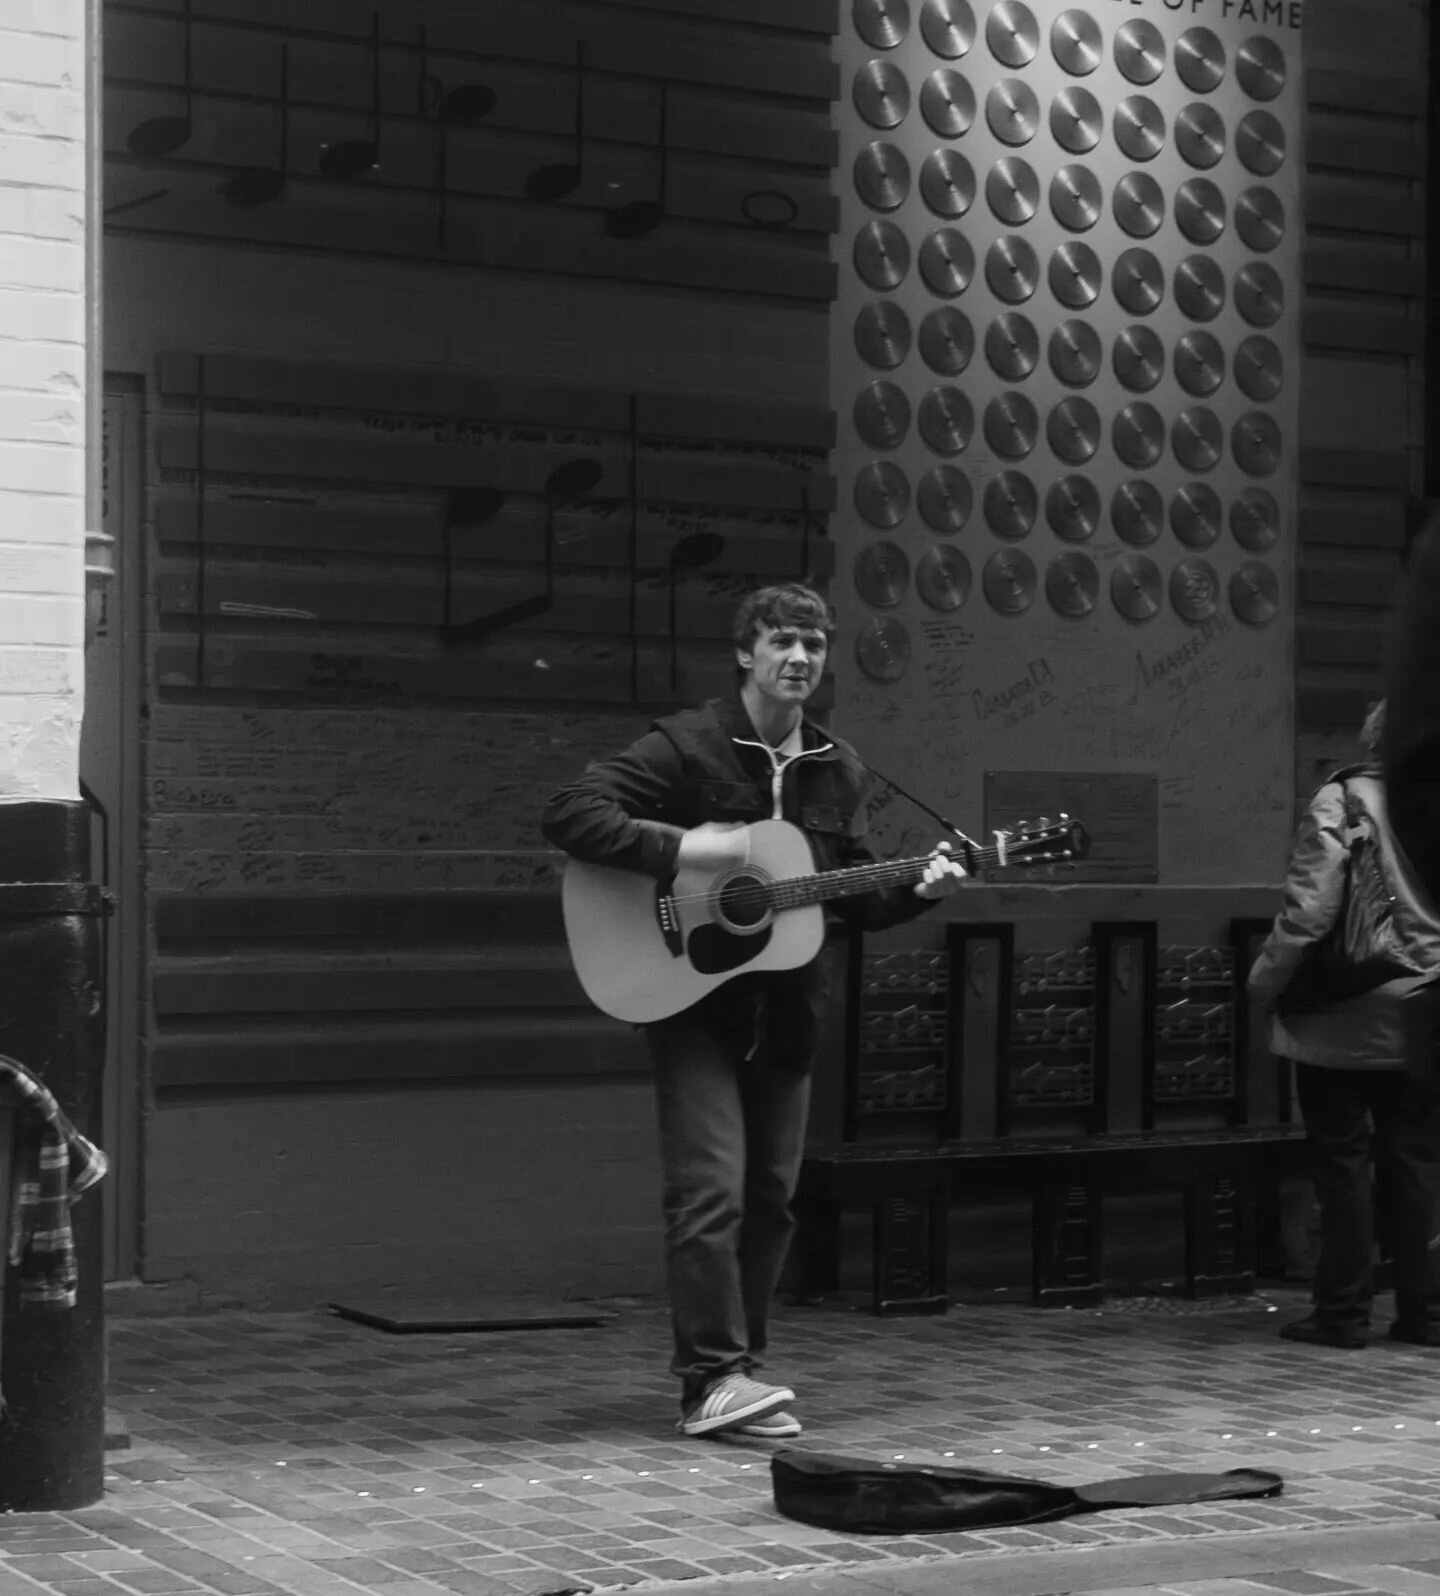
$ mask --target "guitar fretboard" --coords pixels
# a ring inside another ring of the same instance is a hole
[[[913,884],[921,879],[933,856],[927,855],[823,872],[808,876],[783,879],[759,888],[768,907],[778,910],[800,907],[896,885]],[[973,874],[975,870],[1004,862],[998,846],[972,846],[956,852],[955,857]]]

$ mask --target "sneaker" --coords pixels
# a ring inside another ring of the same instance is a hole
[[[790,1412],[782,1409],[738,1425],[730,1433],[770,1440],[789,1439],[799,1436],[802,1432],[801,1422]]]
[[[1325,1320],[1311,1314],[1307,1318],[1284,1325],[1279,1332],[1281,1337],[1287,1340],[1314,1345],[1321,1345],[1345,1349],[1360,1349],[1367,1346],[1368,1338],[1359,1330]]]
[[[730,1373],[714,1381],[699,1400],[686,1410],[677,1428],[688,1436],[702,1436],[734,1429],[747,1422],[775,1413],[794,1400],[794,1392],[787,1388],[767,1385],[740,1373]]]

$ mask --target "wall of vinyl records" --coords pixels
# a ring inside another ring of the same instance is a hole
[[[832,324],[832,397],[840,419],[837,590],[853,646],[838,663],[838,722],[884,769],[978,825],[1009,821],[1014,803],[1087,795],[1109,841],[1087,878],[1184,884],[1272,878],[1290,826],[1291,627],[1298,418],[1300,34],[1223,0],[1076,7],[1011,0],[852,0],[841,31],[841,289]],[[881,838],[909,844],[928,824],[890,802],[874,816]]]

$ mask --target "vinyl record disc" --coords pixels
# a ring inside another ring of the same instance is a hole
[[[1012,146],[1025,145],[1036,135],[1039,119],[1039,104],[1033,91],[1022,81],[1013,78],[1001,80],[986,96],[986,119],[992,133],[1002,142]]]
[[[1115,415],[1112,425],[1112,444],[1118,457],[1133,469],[1145,469],[1155,464],[1163,452],[1165,441],[1165,426],[1159,411],[1152,405],[1143,401],[1129,403]]]
[[[1260,561],[1245,561],[1231,575],[1228,586],[1232,610],[1240,620],[1251,625],[1264,625],[1274,618],[1279,606],[1279,587],[1278,578],[1272,568]]]
[[[965,555],[953,545],[931,547],[920,557],[915,569],[915,588],[921,600],[931,608],[944,613],[952,612],[962,607],[968,598],[972,587],[971,567]]]
[[[966,0],[925,0],[920,16],[920,30],[925,43],[934,54],[945,59],[958,59],[969,53],[976,35],[976,24],[972,9]]]
[[[855,508],[865,522],[877,528],[890,528],[900,523],[908,511],[910,503],[910,486],[904,472],[895,464],[889,461],[868,463],[856,475],[853,493]]]
[[[1188,482],[1179,489],[1172,500],[1170,508],[1170,526],[1176,538],[1187,547],[1198,549],[1209,547],[1219,539],[1223,515],[1222,505],[1218,494],[1206,484]]]
[[[1195,622],[1207,619],[1217,611],[1219,595],[1219,578],[1213,567],[1206,561],[1197,557],[1190,557],[1180,561],[1172,571],[1169,582],[1169,594],[1172,607],[1185,620]]]
[[[1171,445],[1175,458],[1186,471],[1199,474],[1213,470],[1224,456],[1224,433],[1220,420],[1212,410],[1202,406],[1188,406],[1177,414],[1171,429]]]
[[[939,228],[926,237],[919,250],[919,272],[929,290],[940,297],[955,297],[967,288],[973,276],[975,263],[973,251],[967,239],[954,228]]]
[[[1060,614],[1076,618],[1092,613],[1099,590],[1099,575],[1093,560],[1083,553],[1072,551],[1053,558],[1047,570],[1045,584],[1047,597],[1053,609]]]
[[[991,451],[1007,459],[1022,459],[1032,452],[1038,437],[1038,417],[1034,406],[1022,393],[1006,392],[992,399],[985,408],[984,435]]]
[[[1052,135],[1061,147],[1072,154],[1088,153],[1099,143],[1103,125],[1103,117],[1098,100],[1087,90],[1074,85],[1061,90],[1051,103],[1049,118]]]
[[[1146,96],[1134,95],[1122,100],[1115,109],[1112,128],[1116,144],[1129,159],[1139,162],[1151,160],[1163,148],[1165,136],[1165,119],[1158,105]]]
[[[909,585],[910,571],[908,557],[898,545],[887,541],[871,543],[858,553],[854,562],[854,582],[857,593],[865,603],[877,608],[892,608],[900,603]]]
[[[1048,354],[1051,370],[1062,383],[1071,388],[1082,388],[1091,384],[1099,374],[1102,361],[1102,345],[1099,336],[1090,324],[1070,318],[1052,332],[1048,347]]]
[[[1163,191],[1157,181],[1147,173],[1131,172],[1122,177],[1115,187],[1112,202],[1114,216],[1121,228],[1132,237],[1141,238],[1153,236],[1164,222],[1165,202]]]
[[[920,169],[919,189],[923,202],[935,215],[948,219],[959,218],[970,209],[976,193],[976,179],[969,161],[955,149],[941,147],[927,155]]]
[[[1133,480],[1119,484],[1112,497],[1110,511],[1111,525],[1124,542],[1135,547],[1148,546],[1160,536],[1164,517],[1164,503],[1160,492],[1149,481]]]
[[[1136,19],[1124,23],[1116,32],[1113,49],[1116,63],[1123,75],[1132,83],[1143,85],[1155,82],[1164,70],[1166,51],[1164,40],[1158,29],[1151,23]]]
[[[857,233],[853,248],[853,259],[858,275],[871,287],[878,290],[894,289],[907,275],[910,268],[910,246],[904,233],[894,222],[877,220],[866,223]]]
[[[1220,189],[1207,178],[1191,178],[1182,183],[1175,193],[1175,218],[1177,226],[1186,239],[1195,244],[1211,244],[1223,234],[1226,224],[1226,205]]]
[[[1101,430],[1100,418],[1094,405],[1084,398],[1072,396],[1061,400],[1050,412],[1046,429],[1049,446],[1057,458],[1069,464],[1081,464],[1090,459],[1098,448]]]
[[[856,432],[866,444],[877,450],[888,450],[899,446],[908,432],[911,419],[910,403],[904,391],[892,382],[875,380],[862,389],[854,403],[853,415]]]
[[[869,679],[884,684],[894,683],[903,677],[909,665],[911,654],[911,642],[908,630],[896,616],[870,617],[860,628],[856,637],[856,658],[861,670]]]
[[[878,369],[893,369],[903,362],[910,350],[912,338],[910,323],[903,309],[891,299],[871,301],[863,306],[856,316],[854,336],[857,353],[865,363]]]
[[[1175,48],[1175,66],[1178,75],[1187,88],[1196,93],[1208,93],[1214,90],[1224,78],[1226,54],[1223,44],[1210,28],[1196,26],[1189,29],[1177,40]]]
[[[1039,29],[1034,14],[1019,0],[1001,0],[992,8],[986,23],[986,42],[993,56],[1004,65],[1014,68],[1026,67],[1038,52]]]
[[[1224,380],[1225,360],[1222,346],[1212,334],[1198,330],[1191,330],[1182,335],[1175,346],[1173,362],[1175,377],[1182,388],[1189,394],[1203,397],[1215,392]]]
[[[1284,310],[1284,290],[1282,281],[1273,268],[1262,262],[1249,262],[1236,273],[1233,291],[1234,303],[1242,318],[1252,326],[1269,327],[1278,321]]]
[[[986,280],[995,297],[1009,303],[1023,303],[1034,294],[1038,282],[1039,266],[1034,249],[1021,238],[1008,235],[999,238],[991,245],[986,258]]]
[[[1277,501],[1271,493],[1257,487],[1246,487],[1230,505],[1229,520],[1232,537],[1241,548],[1254,553],[1265,552],[1275,545],[1280,535],[1280,513]]]
[[[1039,360],[1039,335],[1030,319],[1017,312],[1006,312],[990,323],[985,335],[985,356],[992,370],[1006,383],[1021,382],[1032,373]]]
[[[928,75],[920,89],[920,108],[922,117],[931,130],[941,137],[954,138],[965,134],[974,123],[976,112],[975,94],[968,80],[954,68],[937,68]]]
[[[973,506],[973,491],[968,477],[958,468],[946,465],[929,468],[920,479],[917,494],[917,506],[922,520],[933,531],[942,535],[950,535],[962,530],[969,520]]]
[[[1133,248],[1125,251],[1118,257],[1112,272],[1112,289],[1117,302],[1133,315],[1149,315],[1164,298],[1164,276],[1159,260],[1148,250]]]
[[[945,455],[959,454],[968,446],[973,432],[974,418],[971,402],[958,387],[942,385],[930,389],[921,400],[918,410],[918,426],[922,439],[932,451]]]
[[[1281,47],[1268,37],[1256,36],[1243,43],[1236,56],[1236,75],[1241,87],[1250,98],[1260,101],[1270,101],[1277,97],[1283,89],[1286,79],[1285,57]]]
[[[1068,240],[1052,253],[1048,269],[1048,281],[1051,293],[1063,305],[1073,310],[1090,306],[1098,296],[1101,278],[1101,263],[1094,250],[1084,243]]]
[[[909,32],[910,24],[909,0],[852,0],[851,17],[856,33],[867,44],[876,49],[890,49],[902,42]]]
[[[986,177],[986,196],[989,207],[998,220],[1009,226],[1019,226],[1029,221],[1035,214],[1039,204],[1039,181],[1033,168],[1022,157],[1004,156],[993,165]]]
[[[1219,162],[1225,151],[1225,132],[1223,119],[1209,104],[1195,103],[1186,106],[1176,116],[1174,129],[1176,146],[1184,160],[1191,166],[1202,170],[1211,168]]]
[[[1232,429],[1231,440],[1233,454],[1241,469],[1251,476],[1264,477],[1271,475],[1278,467],[1281,449],[1281,435],[1279,427],[1274,418],[1265,412],[1251,411],[1240,417]]]
[[[1012,541],[1023,539],[1033,528],[1038,511],[1038,496],[1032,481],[1022,473],[1007,469],[987,483],[983,503],[986,522],[996,535]]]
[[[1079,475],[1066,475],[1052,484],[1046,495],[1046,519],[1055,534],[1069,542],[1084,542],[1092,538],[1098,526],[1100,514],[1100,498],[1098,490],[1089,478]]]
[[[1111,568],[1110,591],[1113,607],[1125,618],[1133,622],[1143,622],[1152,618],[1158,613],[1161,601],[1162,579],[1159,569],[1152,560],[1143,555],[1125,554]]]
[[[897,209],[909,195],[911,180],[909,162],[897,145],[881,141],[872,141],[860,149],[853,164],[853,178],[857,194],[864,204],[875,210],[890,211]]]
[[[1064,71],[1074,76],[1087,76],[1097,68],[1103,56],[1103,44],[1100,28],[1088,12],[1077,10],[1066,10],[1053,22],[1050,33],[1050,45],[1054,58]]]
[[[1279,170],[1284,163],[1286,151],[1286,139],[1283,126],[1270,112],[1262,110],[1252,110],[1242,118],[1236,130],[1236,151],[1245,168],[1256,175],[1268,176]]]
[[[995,551],[986,561],[983,572],[982,585],[988,602],[998,612],[1013,614],[1025,611],[1034,600],[1037,582],[1035,566],[1024,552],[1014,547]]]
[[[1234,214],[1236,230],[1245,244],[1256,253],[1267,253],[1277,247],[1284,238],[1285,218],[1283,203],[1274,191],[1259,187],[1252,187],[1242,192],[1236,200]]]
[[[1173,285],[1175,300],[1184,315],[1194,321],[1207,322],[1214,320],[1225,306],[1226,284],[1223,271],[1212,258],[1200,255],[1192,255],[1182,260],[1176,268]]]
[[[1124,328],[1117,337],[1112,354],[1112,364],[1117,378],[1125,388],[1132,392],[1148,392],[1157,385],[1164,373],[1165,365],[1164,346],[1160,338],[1148,327],[1136,325]]]
[[[1088,231],[1098,221],[1102,206],[1102,190],[1098,178],[1087,168],[1075,163],[1060,168],[1052,178],[1049,191],[1050,210],[1058,222],[1072,232]]]
[[[908,82],[900,68],[890,61],[872,60],[857,69],[852,89],[853,102],[862,119],[873,127],[884,129],[894,128],[904,121],[910,110],[911,98]]]
[[[921,323],[918,340],[921,357],[929,369],[943,376],[955,376],[965,370],[974,355],[974,333],[969,319],[955,307],[943,306],[930,311]]]
[[[1268,338],[1261,335],[1251,335],[1243,340],[1236,350],[1234,362],[1234,372],[1236,383],[1244,394],[1253,401],[1263,403],[1274,399],[1282,390],[1284,378],[1283,356],[1278,346]]]

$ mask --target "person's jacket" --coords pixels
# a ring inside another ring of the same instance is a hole
[[[738,694],[656,721],[651,730],[618,755],[590,764],[579,778],[555,791],[544,808],[540,827],[547,840],[571,856],[595,864],[642,871],[663,880],[674,873],[681,834],[700,824],[784,819],[804,830],[820,871],[866,864],[874,858],[863,842],[867,771],[851,747],[807,719],[802,722],[802,752],[779,765],[756,731]],[[685,1013],[707,1025],[734,1031],[757,1029],[769,1055],[803,1065],[814,1051],[826,993],[825,960],[818,959],[798,970],[735,977]],[[833,901],[826,906],[831,919],[856,929],[877,930],[913,917],[931,905],[902,885]]]
[[[1393,924],[1407,960],[1418,970],[1440,973],[1440,925],[1389,825],[1384,783],[1375,767],[1366,767],[1342,781],[1333,778],[1318,789],[1298,827],[1287,870],[1284,903],[1249,975],[1250,994],[1272,1007],[1299,968],[1309,949],[1333,927],[1343,906],[1349,828],[1343,808],[1346,786],[1364,805],[1378,839],[1386,882],[1393,896]],[[1427,987],[1427,975],[1396,979],[1352,998],[1308,1012],[1271,1016],[1271,1049],[1278,1054],[1307,1063],[1346,1068],[1403,1068],[1407,1061],[1406,1005]]]

